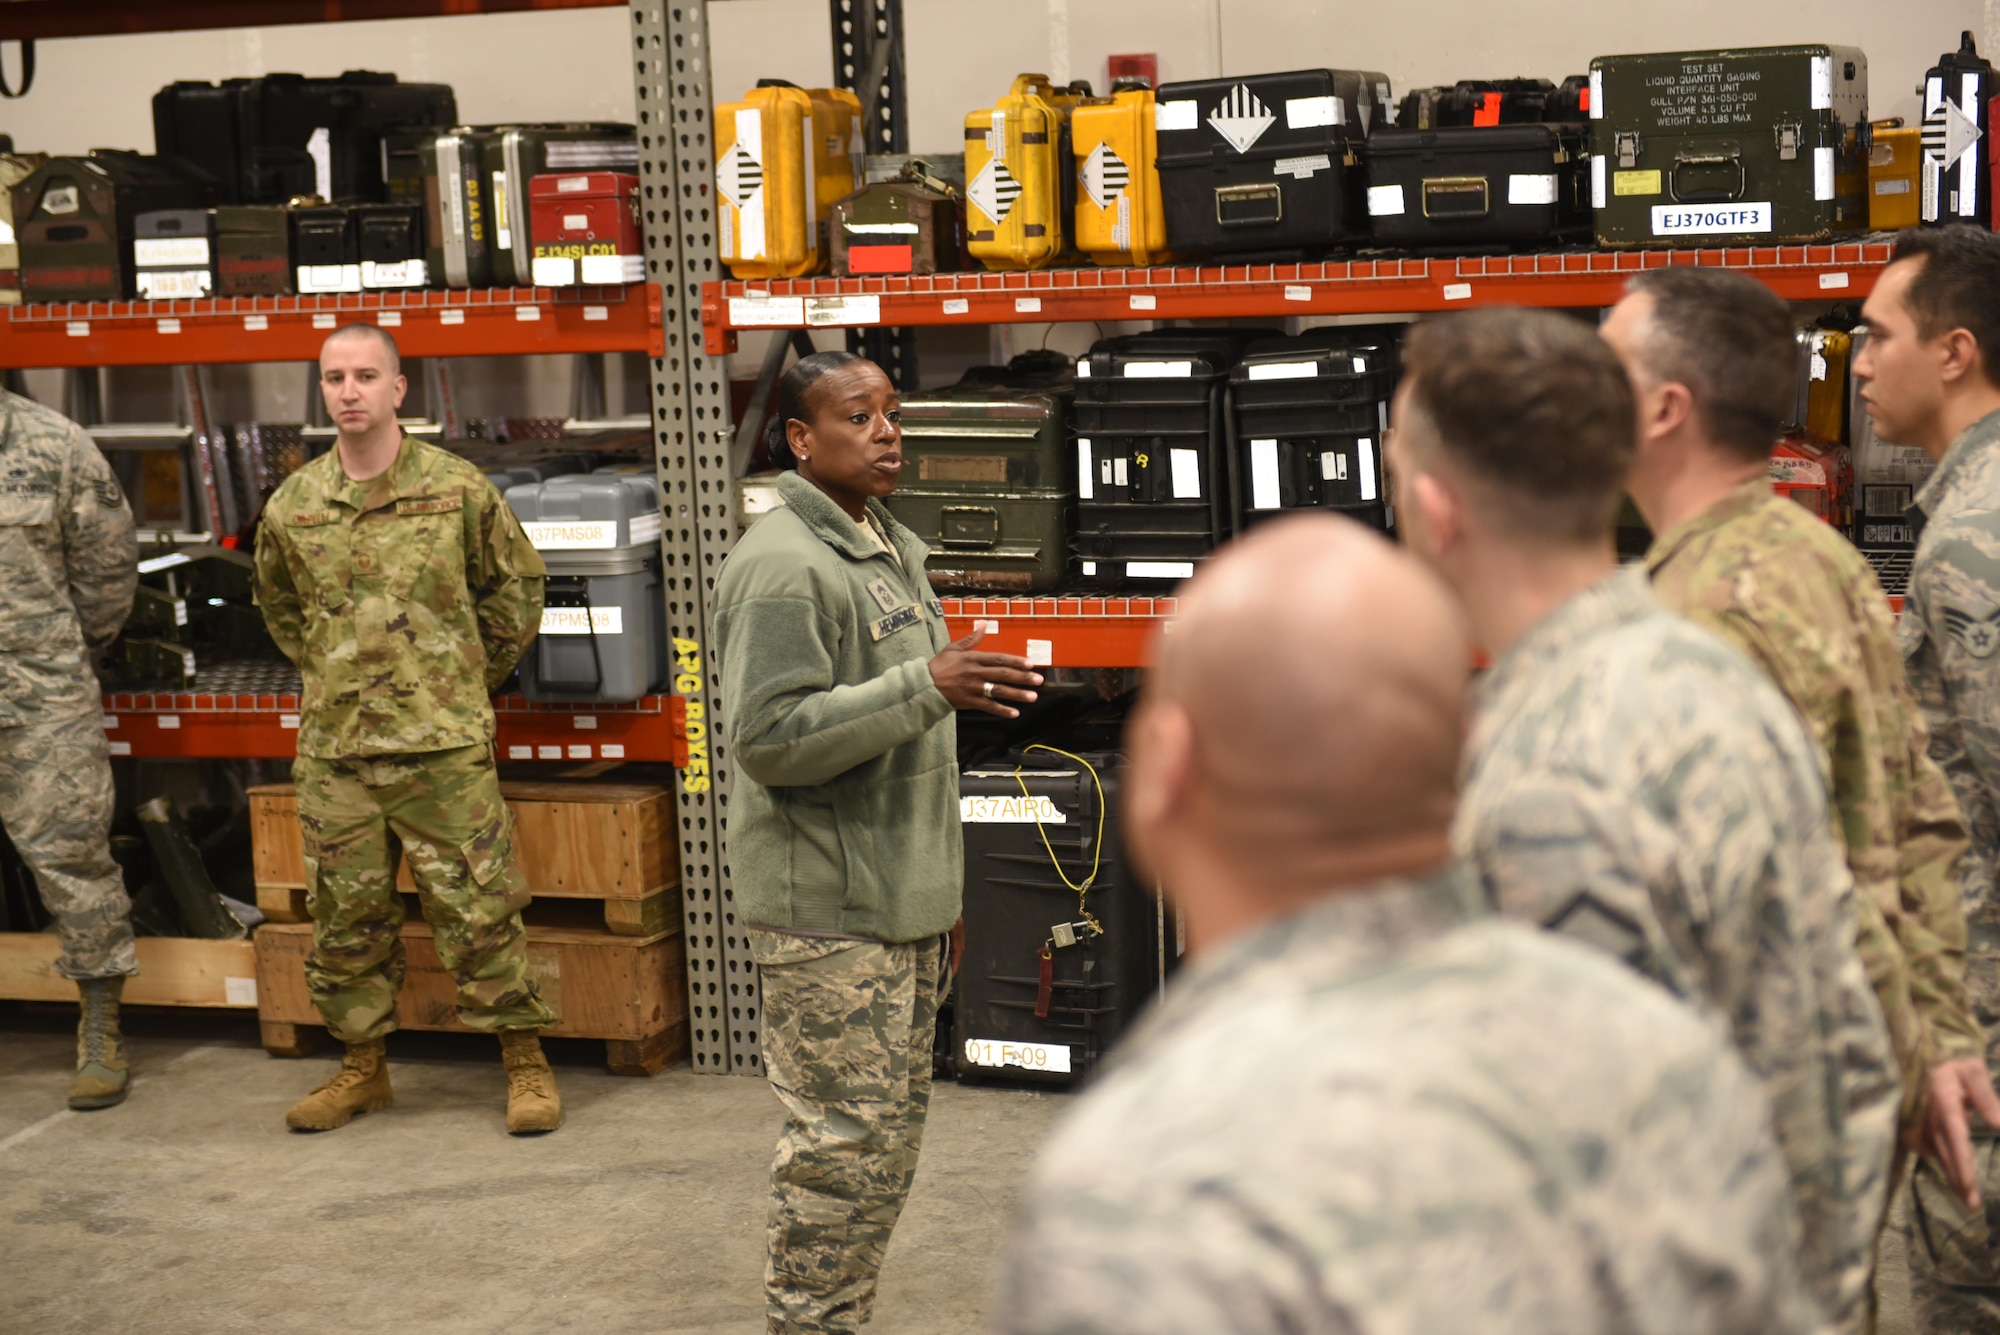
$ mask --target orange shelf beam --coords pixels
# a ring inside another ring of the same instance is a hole
[[[1445,311],[1475,305],[1508,304],[1572,309],[1614,305],[1632,273],[1679,263],[1740,269],[1763,281],[1788,300],[1860,299],[1891,256],[1888,243],[1705,250],[1583,251],[1514,256],[1354,260],[1283,264],[1046,270],[1029,273],[955,273],[919,276],[827,277],[709,283],[703,289],[704,342],[711,356],[735,350],[737,333],[748,329],[1234,318]]]
[[[623,7],[627,0],[14,0],[0,5],[0,40],[56,38],[416,17]]]
[[[942,598],[950,634],[959,639],[983,624],[987,632],[981,649],[1026,656],[1038,665],[1072,668],[1145,666],[1151,662],[1153,641],[1175,614],[1177,603],[1173,598],[1060,596],[1036,598]]]
[[[235,297],[169,301],[50,303],[0,307],[0,368],[18,368],[314,361],[328,330],[350,322],[375,323],[391,330],[407,357],[452,357],[630,351],[664,355],[660,288],[648,284],[629,287],[426,290],[287,297]]]
[[[151,759],[240,758],[286,759],[295,755],[299,708],[297,695],[171,693],[111,693],[102,699],[112,755]],[[679,696],[648,696],[633,704],[565,705],[535,704],[517,695],[495,698],[499,753],[503,758],[574,761],[611,760],[666,762],[685,768],[687,758],[685,699]]]

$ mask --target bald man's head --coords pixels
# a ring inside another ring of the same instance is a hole
[[[1344,866],[1374,866],[1379,850],[1416,843],[1435,846],[1448,829],[1454,809],[1469,655],[1458,615],[1442,586],[1416,560],[1361,525],[1327,515],[1309,515],[1272,522],[1224,550],[1186,587],[1171,634],[1165,635],[1133,735],[1131,843],[1173,890],[1174,867],[1198,840],[1203,856],[1256,865],[1270,878],[1289,867],[1331,889]]]

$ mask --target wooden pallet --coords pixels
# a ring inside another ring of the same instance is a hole
[[[688,1055],[684,942],[678,927],[643,938],[612,934],[590,924],[588,910],[580,905],[539,905],[529,911],[528,944],[530,972],[560,1017],[545,1035],[604,1040],[609,1068],[619,1075],[649,1075]],[[329,1040],[307,990],[303,967],[312,947],[312,925],[268,923],[256,934],[257,1008],[266,1050],[277,1056],[303,1056]],[[437,956],[430,926],[413,913],[401,931],[409,967],[398,1001],[401,1028],[471,1033],[456,1015],[456,984]]]
[[[136,943],[140,972],[126,982],[123,1003],[134,1005],[253,1009],[258,1005],[256,951],[250,940],[224,941],[187,938],[141,937]],[[0,933],[0,999],[66,1002],[78,1001],[77,984],[55,971],[61,944],[52,933]]]
[[[500,790],[515,818],[514,845],[518,864],[536,898],[601,900],[604,928],[619,936],[653,937],[681,921],[677,891],[679,872],[672,793],[665,787],[611,783],[503,782]],[[286,783],[249,788],[257,905],[273,923],[309,922],[302,844],[293,785]],[[416,889],[406,861],[399,870],[399,886],[408,892]]]

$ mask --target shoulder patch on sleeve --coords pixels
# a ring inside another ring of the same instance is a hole
[[[96,495],[100,505],[107,509],[115,509],[124,504],[125,497],[115,477],[108,476],[95,484]]]
[[[1960,647],[1975,658],[1984,659],[1992,656],[2000,647],[2000,609],[1990,609],[1984,612],[1974,611],[1940,601],[1939,608],[1947,633]]]
[[[459,511],[463,506],[463,498],[456,496],[447,497],[404,499],[396,501],[395,511],[399,516],[444,513]]]

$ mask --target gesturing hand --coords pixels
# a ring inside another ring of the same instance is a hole
[[[939,691],[955,708],[980,710],[1006,718],[1019,717],[1019,710],[1003,702],[1032,703],[1039,697],[1030,687],[1042,685],[1043,676],[1031,670],[1028,660],[1020,656],[976,651],[986,632],[977,630],[952,644],[930,661],[929,670]]]

